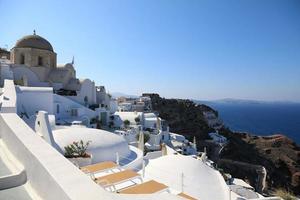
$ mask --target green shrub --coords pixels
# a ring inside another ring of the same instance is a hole
[[[141,118],[137,117],[136,116],[135,121],[138,125],[140,123],[140,119]]]
[[[149,133],[145,133],[144,131],[144,144],[149,141],[150,137],[150,134]],[[136,137],[137,142],[139,139],[140,134],[137,134]]]
[[[90,157],[90,155],[86,153],[86,151],[88,147],[91,142],[92,141],[89,141],[85,143],[81,140],[79,142],[75,142],[75,141],[71,144],[67,146],[64,147],[65,151],[65,157],[69,158],[84,157]]]
[[[123,120],[125,121],[123,122],[126,128],[127,127],[130,125],[130,121],[126,119],[127,120]]]

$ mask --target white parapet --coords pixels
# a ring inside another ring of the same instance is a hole
[[[35,124],[35,131],[41,135],[43,136],[44,140],[50,144],[53,147],[61,153],[62,153],[61,150],[55,142],[54,139],[51,127],[49,120],[49,116],[47,112],[45,111],[39,111],[37,115],[37,118]]]
[[[17,111],[16,107],[17,103],[16,91],[15,88],[14,81],[12,80],[5,79],[4,82],[3,92],[1,102],[2,100],[1,112],[4,113],[16,113]]]

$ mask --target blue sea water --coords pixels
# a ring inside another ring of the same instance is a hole
[[[219,115],[227,127],[228,126],[231,130],[238,131],[243,131],[248,132],[252,134],[259,135],[268,135],[276,133],[280,133],[285,135],[294,140],[298,144],[300,144],[300,103],[254,103],[236,102],[238,103],[230,102],[205,102],[205,104],[211,107],[219,112]]]

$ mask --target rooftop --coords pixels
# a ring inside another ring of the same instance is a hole
[[[52,51],[53,53],[53,48],[51,44],[47,40],[40,36],[35,34],[31,35],[28,35],[23,37],[17,41],[14,48],[33,48],[45,50]]]

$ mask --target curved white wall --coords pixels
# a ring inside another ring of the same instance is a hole
[[[72,127],[64,129],[52,130],[55,142],[58,144],[62,151],[64,151],[64,147],[71,144],[75,141],[78,142],[82,140],[85,143],[90,142],[89,146],[88,146],[87,150],[92,156],[92,163],[107,161],[116,161],[116,155],[118,152],[120,159],[129,157],[130,153],[131,153],[128,145],[126,141],[121,137],[111,132],[96,129],[75,127]]]

